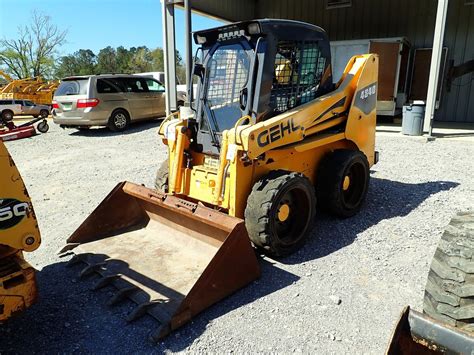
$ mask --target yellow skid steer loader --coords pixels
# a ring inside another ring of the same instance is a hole
[[[86,263],[80,275],[101,274],[96,288],[114,284],[120,291],[111,300],[112,304],[128,297],[139,304],[130,319],[149,313],[162,324],[152,337],[159,339],[188,321],[199,312],[259,277],[260,269],[252,244],[267,254],[276,257],[287,255],[302,246],[313,228],[317,202],[319,207],[341,217],[350,217],[359,211],[367,194],[370,166],[376,163],[377,156],[374,150],[378,65],[378,57],[370,54],[351,57],[340,80],[333,84],[329,41],[325,31],[316,26],[296,21],[267,19],[236,23],[195,33],[194,40],[200,47],[200,58],[196,57],[193,70],[198,82],[197,96],[188,109],[166,118],[160,127],[159,134],[168,149],[169,157],[157,172],[156,191],[127,182],[120,183],[73,234],[61,252],[76,254],[70,262]]]
[[[36,301],[37,293],[35,274],[33,267],[26,262],[23,256],[23,251],[30,252],[36,250],[41,242],[39,230],[33,208],[28,193],[17,169],[3,142],[0,139],[0,323],[4,322],[15,314],[24,310],[29,307]]]

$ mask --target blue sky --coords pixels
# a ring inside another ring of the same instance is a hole
[[[161,7],[160,0],[57,0],[0,0],[0,38],[17,39],[17,25],[27,24],[31,16],[32,11],[36,10],[51,16],[52,22],[60,28],[68,30],[67,43],[59,50],[61,55],[69,54],[81,49],[91,49],[97,54],[100,49],[108,46],[117,47],[121,45],[127,48],[134,46],[145,45],[150,48],[163,47]],[[184,58],[184,11],[176,9],[176,46]],[[203,16],[193,15],[193,31],[218,26],[220,22]]]

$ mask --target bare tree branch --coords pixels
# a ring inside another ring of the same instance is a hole
[[[0,65],[3,64],[15,75],[19,78],[46,76],[52,69],[57,52],[57,48],[64,44],[66,39],[67,31],[60,30],[56,25],[52,24],[50,16],[34,11],[32,14],[32,20],[30,26],[23,26],[18,28],[18,39],[0,39]]]

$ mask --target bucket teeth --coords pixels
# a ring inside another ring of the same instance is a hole
[[[78,254],[76,254],[68,261],[67,266],[70,267],[81,262],[85,262],[85,255],[83,254],[76,255]]]
[[[93,286],[92,290],[96,291],[109,285],[115,280],[121,276],[118,274],[114,274],[112,275],[108,275],[103,277]]]
[[[109,301],[107,304],[109,305],[107,306],[113,306],[117,304],[126,298],[133,293],[139,290],[139,288],[135,286],[131,286],[129,287],[120,289]]]
[[[68,243],[56,253],[60,254],[59,255],[59,257],[63,257],[69,255],[72,251],[75,248],[81,244],[79,243]]]
[[[167,303],[168,301],[169,300],[162,299],[160,300],[154,300],[149,302],[145,302],[140,304],[129,314],[127,318],[127,322],[131,322],[141,317],[146,314],[149,309],[160,304]]]
[[[161,325],[160,327],[155,330],[157,331],[152,332],[150,335],[149,340],[152,342],[156,343],[158,342],[164,337],[168,334],[169,334],[171,330],[170,331],[169,325]]]
[[[101,263],[92,264],[87,266],[80,272],[79,277],[82,278],[83,278],[90,275],[100,269],[104,267],[106,263],[104,262],[99,262]]]

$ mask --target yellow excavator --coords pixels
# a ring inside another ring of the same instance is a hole
[[[25,186],[12,158],[0,139],[0,323],[4,322],[14,315],[28,308],[36,301],[37,293],[35,270],[23,257],[23,251],[30,252],[35,250],[39,247],[41,240],[39,229],[31,201]]]
[[[370,167],[378,161],[374,149],[375,139],[378,57],[372,54],[358,55],[350,59],[341,78],[333,84],[329,41],[325,31],[316,26],[297,21],[265,19],[241,22],[194,33],[194,40],[201,47],[192,70],[198,81],[197,95],[190,106],[165,119],[159,129],[159,135],[168,149],[169,157],[157,172],[156,190],[128,182],[121,182],[70,237],[61,252],[74,255],[70,263],[83,265],[81,277],[99,275],[95,290],[110,285],[119,290],[110,301],[112,305],[127,298],[138,304],[129,321],[149,313],[161,323],[151,337],[158,340],[184,324],[201,311],[256,279],[261,274],[254,248],[274,257],[283,257],[302,247],[313,229],[317,207],[344,218],[352,216],[360,210],[367,194]]]

